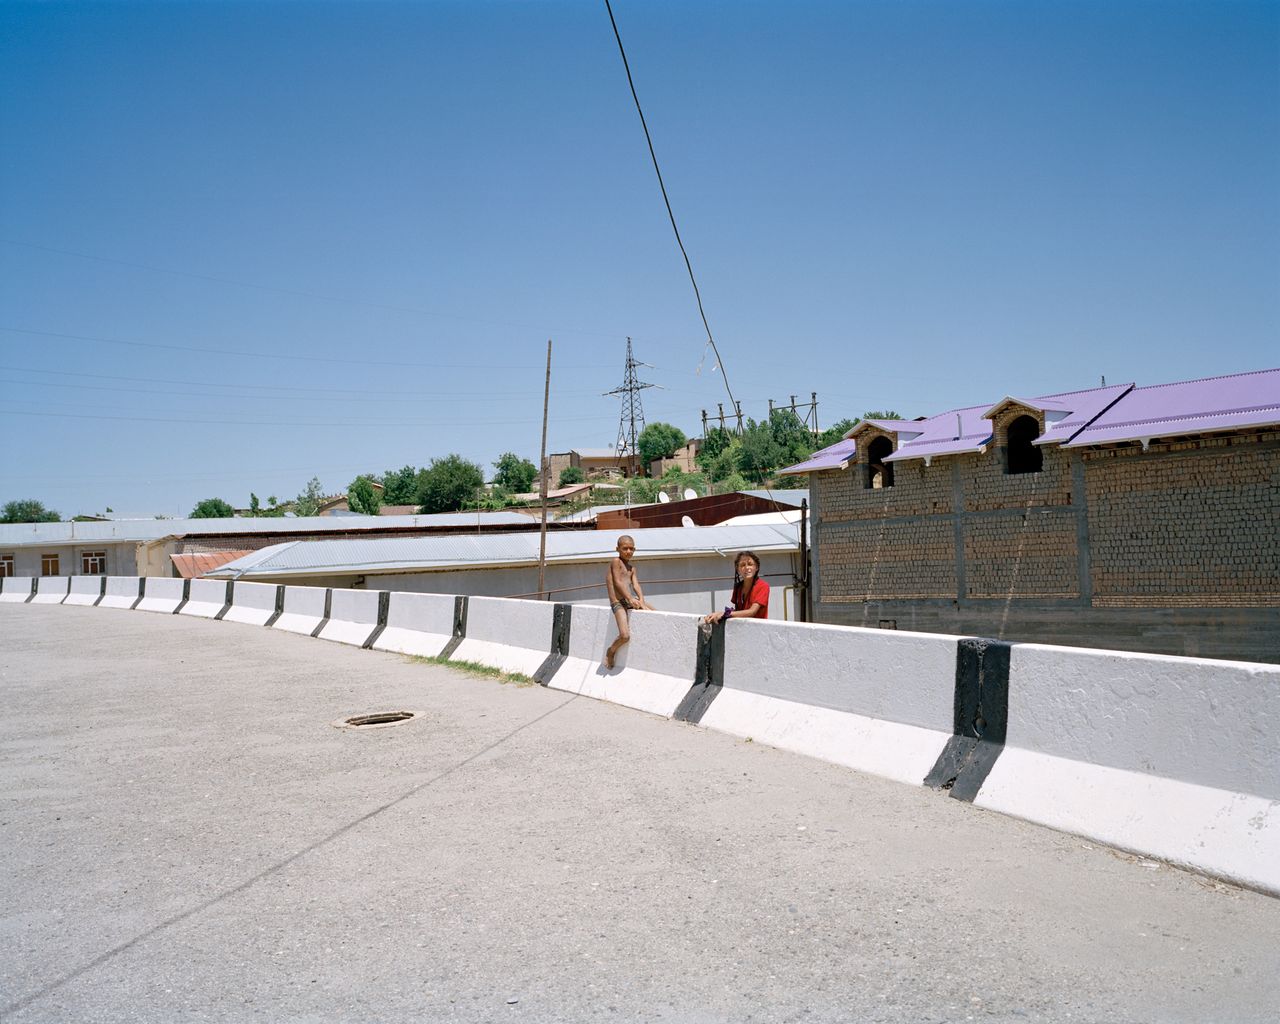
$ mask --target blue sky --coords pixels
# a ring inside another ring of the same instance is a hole
[[[335,492],[357,475],[458,452],[487,466],[506,449],[537,461],[546,339],[555,339],[549,450],[614,443],[619,403],[600,394],[620,384],[628,334],[646,368],[645,415],[692,432],[726,392],[703,358],[705,335],[657,187],[603,2],[471,2],[2,4],[0,16],[0,500],[34,496],[63,512],[186,513],[202,497],[293,496],[313,474]],[[1280,4],[1075,2],[714,3],[619,0],[614,6],[677,217],[733,389],[748,416],[762,417],[768,400],[818,392],[821,423],[885,407],[913,416],[1002,398],[1128,381],[1155,383],[1280,365]]]

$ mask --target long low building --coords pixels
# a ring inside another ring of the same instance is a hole
[[[147,576],[187,575],[178,568],[182,555],[253,551],[287,539],[298,540],[320,537],[399,537],[462,532],[499,532],[537,529],[530,515],[502,510],[405,516],[247,517],[192,519],[150,519],[11,524],[0,524],[0,576],[142,575]],[[557,524],[554,529],[573,528]]]
[[[505,597],[538,597],[539,535],[534,532],[479,535],[470,534],[390,539],[342,539],[284,543],[262,549],[205,574],[209,577],[318,586]],[[795,584],[800,569],[799,528],[794,524],[648,529],[634,532],[638,547],[634,560],[645,596],[660,610],[705,613],[724,606],[733,587],[733,559],[740,550],[753,550],[761,559],[763,576],[772,587],[769,615],[773,618],[797,618]],[[552,601],[606,604],[605,573],[623,530],[590,530],[547,534],[545,590]]]

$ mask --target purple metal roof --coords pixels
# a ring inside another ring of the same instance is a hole
[[[1047,418],[1045,431],[1034,443],[1038,445],[1068,442],[1074,434],[1084,427],[1133,388],[1133,382],[1081,391],[1048,396],[1038,400],[1048,403],[1040,407],[1051,411],[1066,410],[1066,416],[1057,420]]]
[[[808,460],[779,471],[781,475],[802,474],[843,467],[846,462],[853,457],[856,449],[856,442],[847,438],[816,452]]]
[[[1134,389],[1072,438],[1067,447],[1109,443],[1280,424],[1280,368]]]
[[[990,406],[981,405],[947,411],[920,421],[910,421],[912,431],[920,431],[918,437],[900,442],[894,453],[886,458],[886,463],[949,454],[978,451],[991,439],[991,424],[981,416]]]

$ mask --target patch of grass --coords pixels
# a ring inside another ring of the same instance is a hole
[[[526,687],[536,685],[535,680],[523,673],[509,672],[476,662],[461,660],[454,660],[441,656],[429,656],[407,655],[408,660],[414,663],[438,665],[458,670],[470,675],[495,679],[503,685],[513,684],[519,687]]]

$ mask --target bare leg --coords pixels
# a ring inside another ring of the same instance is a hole
[[[618,650],[630,640],[628,613],[628,609],[619,606],[614,612],[619,634],[607,650],[604,661],[606,668],[613,669],[615,662],[615,656]]]

